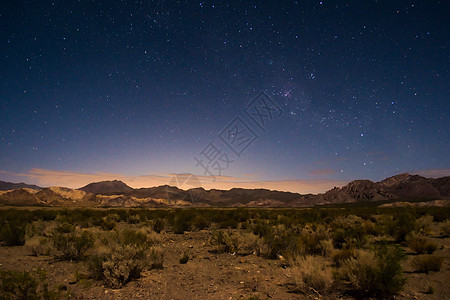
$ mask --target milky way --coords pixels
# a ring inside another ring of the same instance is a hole
[[[344,181],[359,178],[376,180],[402,172],[416,172],[449,168],[449,63],[448,46],[450,27],[448,16],[450,6],[447,1],[222,1],[7,1],[0,8],[0,161],[1,179],[16,180],[34,168],[85,173],[103,172],[133,176],[150,174],[187,173],[205,175],[196,160],[211,142],[232,162],[217,175],[267,180],[323,179]],[[240,118],[258,137],[240,153],[231,149],[221,134],[235,118]],[[261,128],[244,110],[262,91],[280,110]]]

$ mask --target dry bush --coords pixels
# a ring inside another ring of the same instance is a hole
[[[400,263],[404,256],[401,250],[397,248],[389,249],[385,247],[380,249],[375,253],[363,251],[360,250],[355,258],[347,259],[337,271],[335,275],[336,282],[342,287],[344,291],[358,297],[373,297],[382,298],[391,297],[400,292],[404,285],[405,281]]]
[[[368,234],[375,236],[378,236],[383,235],[384,231],[382,226],[376,222],[374,222],[370,220],[363,220],[361,224],[362,224],[362,226],[367,233]]]
[[[440,257],[432,255],[420,255],[422,256],[417,256],[412,259],[411,263],[415,270],[415,271],[420,272],[427,273],[431,271],[437,272],[441,269],[443,262],[443,257]]]
[[[450,237],[450,220],[447,220],[440,225],[441,231],[444,237]]]
[[[356,258],[357,252],[355,249],[344,249],[340,250],[335,250],[332,255],[332,259],[333,263],[336,267],[339,267],[343,265],[347,260]]]
[[[419,236],[412,234],[414,235],[409,235],[406,240],[407,246],[419,254],[425,254],[423,253],[432,254],[437,248],[437,244],[423,237]]]
[[[32,273],[25,271],[23,272],[11,270],[0,270],[0,299],[58,299],[62,296],[57,292],[50,289],[46,279],[46,273],[40,269],[39,269]]]
[[[152,230],[145,230],[147,235],[147,240],[148,238],[149,243],[153,244],[157,244],[161,243],[162,239],[162,236],[154,231]]]
[[[153,230],[157,233],[159,233],[165,229],[167,225],[165,220],[161,218],[156,218],[156,219],[152,221],[152,226]]]
[[[226,232],[222,230],[217,230],[213,231],[212,235],[209,241],[211,245],[215,247],[215,251],[219,253],[235,253],[237,249],[238,245],[238,240],[237,235],[232,235],[234,234],[230,231]]]
[[[161,247],[152,247],[150,250],[149,261],[150,259],[150,265],[152,269],[162,269],[164,268],[163,263],[164,265],[164,253]]]
[[[43,220],[39,220],[28,224],[26,227],[26,239],[33,238],[31,237],[38,236],[42,236],[46,235],[47,231],[46,233],[47,226],[46,222],[42,221]]]
[[[140,273],[148,264],[146,252],[138,247],[131,245],[124,245],[115,247],[99,249],[92,257],[90,263],[90,268],[96,278],[103,280],[106,286],[114,288],[119,288],[132,279],[140,277]]]
[[[142,221],[140,215],[136,214],[132,214],[128,216],[127,221],[130,224],[138,224]]]
[[[94,238],[91,232],[85,230],[81,230],[72,225],[67,223],[63,223],[56,228],[51,238],[53,243],[54,248],[58,251],[56,254],[57,257],[68,260],[78,260],[82,259],[88,250],[93,247],[94,243]]]
[[[25,244],[26,223],[22,223],[20,220],[12,222],[5,222],[4,224],[0,224],[0,245],[7,246],[21,246]]]
[[[407,236],[411,233],[416,231],[418,227],[417,228],[416,218],[414,214],[408,211],[403,211],[396,215],[392,224],[390,224],[389,229],[390,234],[395,238],[397,242],[404,242]]]
[[[263,237],[264,242],[264,246],[262,254],[268,258],[273,259],[279,258],[281,255],[288,256],[297,253],[298,241],[298,233],[289,227],[289,229],[283,224],[274,227],[270,227]]]
[[[311,226],[305,226],[302,230],[299,237],[297,245],[297,249],[298,253],[305,255],[318,255],[327,256],[332,253],[333,247],[332,240],[330,240],[329,230],[322,225],[318,225],[314,228]]]
[[[119,222],[121,218],[120,217],[118,214],[109,214],[106,216],[101,218],[100,226],[103,230],[107,231],[112,230],[116,227],[117,222]]]
[[[192,222],[192,225],[195,230],[201,230],[209,228],[211,225],[211,221],[206,218],[200,214],[198,214],[194,216],[191,222]]]
[[[433,216],[429,215],[425,215],[416,220],[416,222],[418,231],[422,233],[423,234],[429,234],[431,231],[431,226],[433,223]]]
[[[146,268],[162,268],[163,264],[163,254],[162,250],[151,246],[154,241],[150,241],[144,230],[137,231],[125,229],[120,231],[104,234],[100,240],[100,245],[96,247],[94,254],[91,256],[88,264],[92,274],[96,278],[102,280],[106,286],[114,288],[120,288],[128,282],[139,277],[142,271]]]
[[[315,256],[309,256],[298,257],[290,262],[292,274],[294,280],[299,290],[304,293],[315,293],[321,295],[327,294],[330,290],[333,284],[332,268],[326,264],[323,258]]]
[[[333,246],[338,249],[362,248],[366,243],[368,239],[367,228],[370,228],[362,218],[352,215],[338,218],[332,222],[331,226],[334,230],[332,235],[333,241]]]
[[[48,239],[44,237],[36,236],[35,236],[25,241],[25,246],[29,248],[33,256],[39,256],[43,255],[46,256],[50,254],[51,250],[50,243]]]
[[[237,237],[237,252],[242,255],[253,254],[258,255],[261,253],[263,246],[264,243],[262,239],[256,235],[252,233],[248,232],[239,232],[238,236]]]
[[[245,255],[252,254],[259,255],[263,250],[264,246],[264,242],[261,238],[254,234],[250,232],[238,232],[234,233],[230,230],[226,231],[222,230],[215,230],[212,234],[209,242],[214,247],[214,251],[218,253],[236,253],[241,255]]]
[[[185,264],[189,261],[190,257],[188,251],[186,251],[182,254],[184,255],[179,259],[180,264]]]

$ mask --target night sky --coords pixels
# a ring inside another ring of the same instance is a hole
[[[78,187],[91,181],[118,178],[135,187],[165,184],[172,180],[172,174],[191,173],[208,182],[204,187],[221,186],[258,186],[305,192],[318,191],[356,179],[378,180],[403,172],[435,176],[450,175],[450,134],[449,21],[450,5],[448,1],[81,1],[10,1],[0,4],[0,180]],[[252,109],[260,110],[261,115],[252,114]]]

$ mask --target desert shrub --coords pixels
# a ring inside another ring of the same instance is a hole
[[[67,224],[62,224],[56,228],[51,238],[53,243],[54,248],[58,251],[57,256],[63,259],[72,260],[78,260],[83,258],[85,254],[89,249],[93,247],[94,243],[94,239],[93,235],[89,231],[76,229],[73,225]]]
[[[325,294],[329,292],[333,284],[332,270],[331,267],[327,266],[322,257],[309,256],[298,258],[290,263],[291,267],[292,275],[298,289],[304,293],[315,293],[321,295]]]
[[[110,249],[95,253],[91,258],[89,266],[95,278],[102,279],[106,286],[114,288],[120,288],[129,281],[140,276],[141,271],[148,265],[146,253],[141,248],[131,245],[123,245],[119,247],[113,247]]]
[[[450,237],[450,220],[446,220],[446,221],[441,223],[440,228],[442,233],[444,237]]]
[[[35,221],[26,225],[26,239],[31,238],[35,236],[42,236],[46,234],[47,225],[46,222],[39,220],[40,221]]]
[[[186,264],[189,260],[190,257],[189,256],[188,252],[186,251],[180,259],[180,261],[179,259],[180,264]]]
[[[150,256],[149,254],[150,260],[150,265],[151,269],[163,269],[164,267],[164,255],[163,251],[161,247],[152,247],[150,250]]]
[[[415,216],[409,212],[405,211],[398,214],[394,219],[394,221],[391,225],[390,232],[393,237],[399,242],[403,242],[409,234],[417,229]]]
[[[178,211],[175,216],[172,222],[172,228],[174,233],[177,234],[182,234],[186,231],[188,231],[191,229],[191,225],[192,215],[187,211]]]
[[[153,226],[152,226],[154,231],[158,233],[159,233],[164,230],[166,225],[164,219],[160,218],[156,218],[153,222]]]
[[[404,285],[405,281],[400,263],[404,256],[403,252],[398,248],[394,248],[390,249],[386,247],[381,247],[376,253],[360,251],[356,258],[347,259],[343,265],[338,270],[335,274],[336,281],[340,284],[347,293],[360,297],[372,297],[383,298],[392,296],[400,292]]]
[[[2,299],[39,299],[38,282],[29,272],[7,271],[0,270],[0,288]]]
[[[48,238],[37,236],[35,236],[31,238],[27,240],[26,239],[25,246],[29,248],[33,256],[49,255],[50,253],[50,244]]]
[[[263,232],[264,234],[262,237],[264,242],[264,246],[262,250],[262,254],[268,258],[275,259],[284,254],[284,255],[288,254],[289,255],[297,253],[298,238],[298,234],[291,229],[286,229],[283,224],[274,227],[267,225],[261,228],[265,228]]]
[[[431,271],[437,272],[441,269],[443,262],[443,258],[441,257],[436,256],[432,255],[423,255],[419,256],[413,257],[412,262],[411,261],[413,268],[414,266],[415,271],[420,272],[427,273]]]
[[[239,224],[239,220],[236,219],[232,217],[225,219],[218,223],[218,227],[222,229],[225,229],[230,228],[235,229],[237,228]]]
[[[269,235],[271,233],[272,229],[271,225],[270,225],[266,222],[263,220],[256,220],[252,227],[253,227],[252,230],[254,234],[259,236],[262,237]]]
[[[54,232],[59,233],[71,233],[75,231],[77,227],[69,223],[65,222],[60,224],[55,228]]]
[[[111,230],[115,228],[117,223],[120,219],[120,216],[117,214],[110,214],[101,218],[100,226],[103,230],[107,231]]]
[[[1,245],[8,246],[21,246],[25,244],[26,225],[25,223],[15,222],[8,222],[4,224],[3,224],[0,229],[0,241]]]
[[[199,214],[197,214],[192,220],[191,225],[192,223],[193,228],[194,228],[197,230],[202,230],[207,228],[210,227],[211,223],[210,221],[203,216]]]
[[[0,299],[55,299],[59,298],[58,293],[50,290],[46,281],[45,273],[40,270],[35,274],[25,271],[24,272],[8,270],[0,270]]]
[[[230,231],[226,232],[222,230],[214,230],[210,239],[210,244],[215,247],[215,251],[219,253],[233,253],[237,250],[238,244],[238,240],[236,235],[235,235]]]
[[[378,214],[372,216],[379,231],[379,235],[392,235],[394,220],[393,216],[392,215],[384,214]]]
[[[210,244],[215,247],[214,251],[218,253],[236,253],[242,255],[247,255],[253,253],[259,255],[261,252],[263,247],[263,243],[262,239],[252,233],[248,232],[242,232],[234,233],[229,230],[228,231],[220,230],[214,230],[210,239]]]
[[[383,227],[375,221],[374,223],[372,220],[364,220],[361,225],[364,229],[365,232],[370,235],[377,236],[383,235],[384,231]]]
[[[339,267],[343,265],[346,261],[353,258],[354,259],[356,258],[357,252],[353,249],[343,249],[341,250],[335,250],[337,251],[333,252],[332,257],[333,264],[337,267]]]
[[[37,220],[48,221],[52,221],[55,219],[57,215],[57,211],[55,210],[44,209],[34,210],[34,215],[36,219]]]
[[[149,243],[148,237],[144,230],[139,231],[128,229],[124,229],[120,232],[119,237],[120,241],[122,244],[139,245],[145,245]]]
[[[256,235],[250,232],[239,232],[237,236],[237,250],[236,250],[238,254],[243,255],[253,254],[257,255],[261,254],[262,249],[263,247],[263,243],[264,243],[262,239]]]
[[[365,223],[361,218],[354,216],[350,216],[345,218],[340,218],[334,221],[332,225],[334,229],[332,236],[333,242],[333,246],[338,249],[361,248],[366,244],[368,238],[366,228],[363,224]]]
[[[417,230],[423,234],[429,234],[431,229],[430,229],[433,222],[433,216],[429,215],[425,215],[416,220],[416,224]]]
[[[302,230],[299,237],[297,247],[298,252],[302,254],[309,255],[322,255],[324,256],[331,253],[332,247],[331,241],[329,239],[329,234],[327,229],[322,225],[318,225],[315,229],[309,226],[305,226]]]
[[[137,214],[133,214],[128,216],[127,221],[130,224],[139,224],[141,221],[141,217]]]
[[[290,230],[280,232],[276,230],[273,235],[269,236],[265,240],[266,245],[268,246],[266,254],[268,258],[278,258],[282,255],[286,256],[292,253],[297,253],[297,249],[298,235],[294,232]]]
[[[114,288],[120,288],[131,280],[138,278],[143,270],[148,267],[162,267],[163,259],[163,255],[161,249],[151,247],[151,244],[147,238],[146,233],[126,229],[121,231],[111,233],[100,239],[100,245],[95,249],[94,253],[90,258],[88,262],[89,268],[93,276],[98,279],[103,281],[106,286]]]
[[[249,224],[246,220],[246,222],[240,222],[238,226],[238,229],[240,229],[244,230],[249,228]]]
[[[409,235],[406,239],[407,246],[419,254],[425,254],[423,253],[432,254],[437,248],[437,244],[423,237],[415,235]]]

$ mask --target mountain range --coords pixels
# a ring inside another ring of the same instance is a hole
[[[9,183],[0,181],[0,205],[34,206],[62,206],[85,207],[156,207],[187,206],[206,207],[210,206],[223,207],[304,207],[308,206],[381,201],[386,200],[397,201],[404,203],[405,199],[424,200],[422,201],[438,200],[437,205],[448,205],[450,197],[450,176],[433,179],[404,173],[376,182],[368,180],[355,180],[340,188],[336,187],[322,194],[302,194],[261,189],[248,189],[234,188],[230,190],[223,190],[196,188],[185,190],[166,185],[156,187],[135,189],[118,180],[91,183],[79,189],[72,189],[61,187],[53,187],[43,188],[33,185]]]

